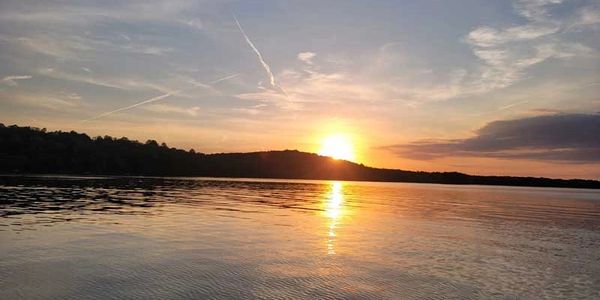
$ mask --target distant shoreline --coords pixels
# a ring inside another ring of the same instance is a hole
[[[558,186],[539,186],[517,185],[489,184],[463,183],[445,183],[423,182],[391,181],[355,180],[320,179],[296,178],[278,178],[256,177],[233,177],[203,176],[167,176],[135,175],[101,174],[32,174],[1,173],[0,178],[39,178],[60,179],[83,180],[97,180],[123,178],[138,178],[179,180],[192,180],[250,182],[276,182],[316,184],[326,182],[335,182],[339,181],[359,183],[379,183],[384,184],[389,183],[408,184],[454,186],[485,187],[498,187],[519,188],[568,189],[591,190],[596,190],[600,189],[595,187],[589,188]]]
[[[540,177],[493,176],[470,175],[457,172],[431,172],[376,168],[310,153],[293,150],[234,153],[205,154],[168,147],[153,140],[149,140],[144,143],[123,138],[114,138],[110,136],[91,138],[87,135],[74,132],[49,132],[32,127],[6,126],[0,124],[0,173],[13,176],[26,175],[42,175],[46,174],[80,176],[128,176],[183,177],[245,178],[304,180],[330,180],[421,183],[467,185],[518,186],[600,189],[600,181],[585,179],[555,179]]]

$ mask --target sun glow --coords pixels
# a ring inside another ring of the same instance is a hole
[[[353,161],[355,160],[354,146],[351,140],[347,136],[340,134],[332,135],[326,137],[322,142],[321,148],[319,152],[320,155],[332,157],[332,158]]]

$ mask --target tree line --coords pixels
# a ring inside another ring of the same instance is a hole
[[[373,168],[347,161],[338,160],[309,153],[292,150],[243,153],[229,153],[207,154],[173,148],[151,139],[143,143],[123,137],[117,138],[106,136],[91,137],[83,133],[57,131],[49,132],[45,129],[31,127],[7,126],[0,123],[0,173],[11,174],[143,175],[148,176],[190,176],[311,179],[382,181],[432,183],[531,186],[558,187],[600,188],[600,181],[575,179],[568,180],[531,177],[491,176],[476,176],[455,172],[420,172],[390,169]]]

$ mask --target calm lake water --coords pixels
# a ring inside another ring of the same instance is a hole
[[[465,186],[389,183],[260,180],[176,179],[145,178],[0,177],[0,299],[292,299],[587,299],[600,299],[600,191],[566,189]]]

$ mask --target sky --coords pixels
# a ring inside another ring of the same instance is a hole
[[[185,0],[163,1],[0,1],[0,6],[0,123],[59,130],[73,130],[93,136],[123,136],[142,141],[154,139],[174,147],[209,153],[294,149],[317,153],[325,138],[332,135],[345,135],[354,143],[356,162],[377,167],[432,171],[459,171],[474,174],[518,175],[600,179],[600,1],[557,0],[271,1],[221,1]]]

